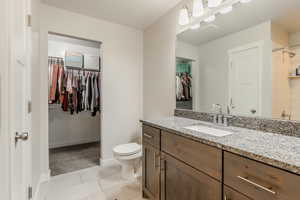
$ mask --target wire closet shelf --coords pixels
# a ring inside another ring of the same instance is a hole
[[[91,72],[101,72],[100,67],[99,65],[99,69],[89,69],[82,67],[65,66],[63,66],[67,69],[73,70],[77,70]],[[64,59],[65,58],[61,57],[48,56],[48,62],[53,63],[62,64],[64,63]]]

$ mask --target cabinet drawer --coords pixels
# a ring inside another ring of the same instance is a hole
[[[161,147],[163,151],[190,165],[191,166],[221,181],[222,167],[222,150],[188,139],[162,130],[161,139]]]
[[[230,188],[226,186],[224,186],[224,200],[251,200],[248,197],[238,192],[237,192]]]
[[[299,199],[300,193],[299,187],[300,183],[300,176],[272,167],[268,165],[245,158],[228,152],[224,152],[224,184],[225,184],[248,196],[253,199],[283,200],[295,200]]]
[[[160,148],[160,129],[155,128],[145,125],[143,125],[143,142],[147,142],[147,143],[152,145],[158,148]]]

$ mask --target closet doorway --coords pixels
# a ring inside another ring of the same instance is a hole
[[[49,88],[48,99],[49,127],[49,167],[51,171],[51,176],[59,175],[99,165],[100,162],[101,134],[101,42],[82,39],[70,36],[67,36],[54,33],[48,33],[48,90]]]
[[[193,84],[192,77],[192,63],[193,61],[189,59],[181,58],[177,57],[176,60],[176,108],[178,109],[182,109],[193,110],[193,99],[192,82]]]

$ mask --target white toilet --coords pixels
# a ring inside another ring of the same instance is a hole
[[[142,146],[136,143],[127,143],[129,144],[124,144],[116,146],[113,150],[114,155],[115,159],[119,161],[121,165],[122,171],[122,177],[125,179],[133,179],[136,177],[135,174],[135,169],[136,171],[140,163],[140,160],[142,156]]]

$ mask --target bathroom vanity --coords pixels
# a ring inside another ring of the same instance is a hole
[[[170,117],[172,118],[154,121],[143,120],[143,196],[153,200],[249,200],[253,199],[258,200],[296,200],[300,199],[300,138],[234,127],[224,127],[202,121],[178,117]],[[233,134],[222,136],[217,136],[205,133],[205,131],[188,129],[188,127],[198,126],[213,129],[217,129],[229,132]]]

